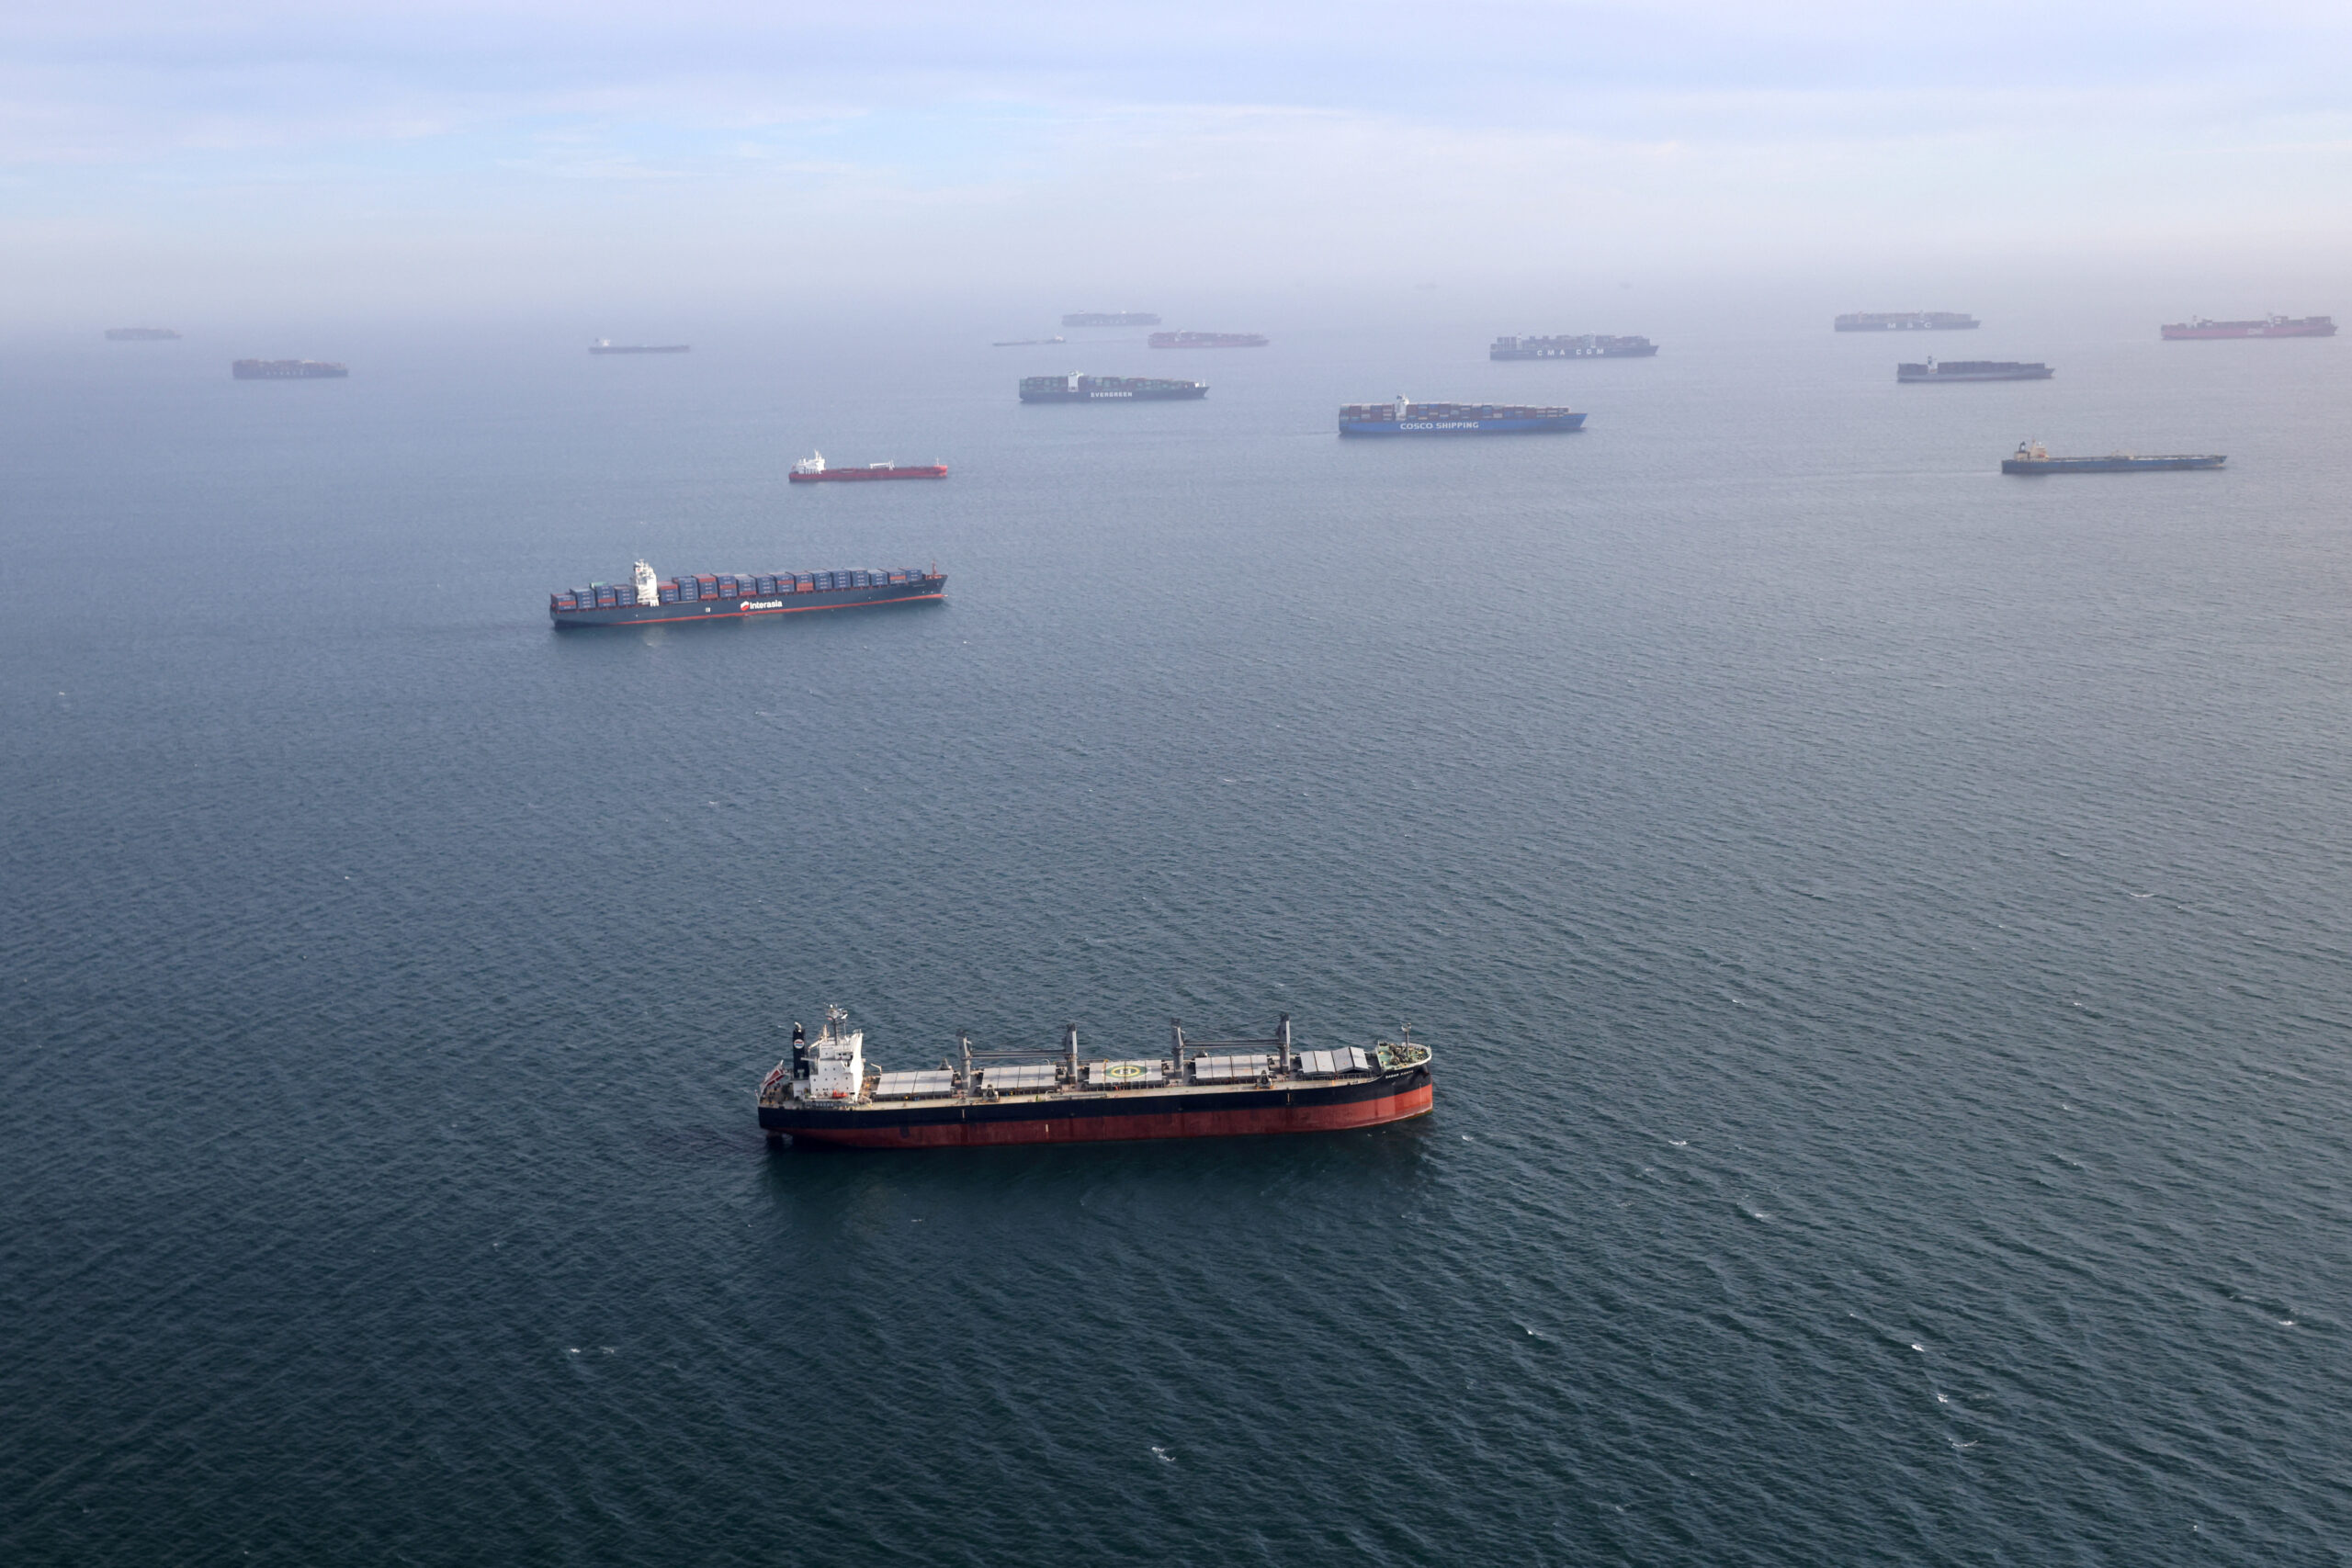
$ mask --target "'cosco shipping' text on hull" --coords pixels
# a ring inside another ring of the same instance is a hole
[[[1344,406],[1339,412],[1339,433],[1344,436],[1383,436],[1464,434],[1518,434],[1577,432],[1582,428],[1587,414],[1566,408],[1452,403],[1414,403],[1401,397],[1390,403]]]
[[[1178,1024],[1167,1056],[1081,1061],[1074,1026],[1065,1030],[1062,1052],[976,1053],[961,1036],[962,1062],[935,1071],[879,1073],[866,1067],[861,1032],[845,1030],[846,1015],[835,1007],[814,1042],[795,1025],[792,1057],[768,1075],[759,1096],[758,1121],[770,1140],[866,1148],[913,1148],[1206,1137],[1340,1131],[1382,1125],[1427,1114],[1434,1105],[1430,1048],[1408,1041],[1365,1049],[1294,1050],[1286,1015],[1273,1036],[1263,1040],[1188,1041]]]
[[[935,568],[790,574],[717,574],[659,580],[643,560],[635,562],[632,583],[561,591],[550,596],[550,620],[558,629],[584,627],[744,619],[811,611],[941,600],[945,578]]]

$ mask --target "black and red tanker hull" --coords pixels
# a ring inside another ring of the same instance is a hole
[[[759,1123],[767,1134],[831,1146],[908,1148],[1124,1141],[1342,1131],[1383,1125],[1428,1114],[1433,1106],[1433,1082],[1426,1065],[1368,1080],[1285,1083],[1261,1089],[1205,1089],[1196,1092],[1114,1092],[920,1105],[865,1105],[840,1111],[798,1105],[760,1107]]]

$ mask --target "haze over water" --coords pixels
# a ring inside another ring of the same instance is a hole
[[[2352,894],[2346,341],[2163,344],[2136,309],[1895,340],[1836,336],[1809,300],[1724,321],[1634,297],[1484,323],[1476,307],[1289,327],[1275,310],[1176,324],[1268,330],[1265,351],[988,350],[1046,321],[695,323],[687,357],[592,361],[565,325],[468,332],[323,324],[277,344],[202,327],[161,345],[22,333],[6,347],[0,463],[16,592],[0,628],[5,1111],[0,1238],[0,1554],[19,1562],[2323,1562],[2346,1550],[2346,915]],[[847,1005],[885,1066],[925,1066],[965,1027],[981,1042],[1157,1049],[1167,1021],[1359,1044],[1408,1019],[1438,1050],[1436,1114],[1372,1134],[870,1157],[763,1148],[751,1102],[789,1026]],[[674,572],[940,564],[945,604],[736,626],[553,635],[547,592],[624,573],[635,555]],[[1567,400],[1593,416],[1574,437],[1340,443],[1333,406],[1396,393]],[[2025,435],[2065,450],[2225,450],[2223,472],[2004,480],[1997,459]],[[1024,409],[1016,377],[1073,369],[1205,378],[1205,403]],[[1654,361],[1489,365],[1487,334],[1588,327],[1657,336]],[[815,446],[835,462],[948,460],[945,483],[786,489],[786,468]],[[1897,388],[1895,357],[2044,357],[2051,383]],[[244,352],[331,353],[347,382],[234,384],[224,361]]]

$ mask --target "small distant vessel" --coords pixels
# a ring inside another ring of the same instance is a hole
[[[860,468],[840,468],[828,467],[820,451],[795,464],[788,477],[788,483],[897,479],[936,479],[945,478],[949,470],[944,464],[899,466],[887,462],[871,464]]]
[[[1157,313],[1136,311],[1102,312],[1099,311],[1082,311],[1065,314],[1060,323],[1066,327],[1130,327],[1160,325],[1161,319]]]
[[[1489,359],[1498,361],[1562,358],[1655,356],[1658,347],[1645,337],[1587,334],[1579,336],[1537,336],[1519,337],[1498,336],[1490,346]]]
[[[1344,436],[1490,433],[1550,433],[1580,431],[1588,415],[1567,408],[1444,402],[1415,404],[1401,394],[1390,403],[1343,406],[1339,412],[1339,433]]]
[[[1911,311],[1907,312],[1857,312],[1837,316],[1834,325],[1837,332],[1859,332],[1976,329],[1981,325],[1976,319],[1963,312],[1934,311]]]
[[[1426,1115],[1433,1109],[1430,1047],[1409,1040],[1324,1049],[1296,1049],[1286,1013],[1267,1039],[1193,1040],[1173,1021],[1169,1051],[1142,1056],[1082,1058],[1075,1025],[1065,1026],[1059,1050],[975,1051],[967,1034],[957,1034],[958,1055],[934,1069],[887,1072],[868,1066],[861,1031],[849,1029],[845,1010],[830,1006],[815,1040],[795,1023],[790,1055],[763,1077],[757,1097],[757,1120],[772,1147],[788,1136],[797,1143],[898,1149],[1203,1137],[1342,1131],[1379,1126]]]
[[[243,379],[333,378],[348,378],[347,367],[341,363],[295,359],[275,360],[242,359],[232,362],[232,378]]]
[[[1262,334],[1245,333],[1224,333],[1182,331],[1151,333],[1148,345],[1156,349],[1257,347],[1268,345],[1269,339]]]
[[[2054,370],[2040,362],[1951,361],[1939,362],[1930,357],[1922,364],[1898,363],[1896,378],[1899,383],[1967,382],[2044,379],[2053,377]]]
[[[2258,321],[2217,321],[2199,317],[2189,322],[2163,325],[2160,330],[2163,341],[2255,338],[2333,337],[2338,330],[2330,316],[2292,319],[2274,314]]]
[[[1037,346],[1061,344],[1066,343],[1066,339],[1058,334],[1048,338],[1019,340],[1005,340],[993,343],[990,346]]]
[[[2099,457],[2052,457],[2040,441],[2022,442],[2014,455],[2001,463],[2003,474],[2033,475],[2069,473],[2220,468],[2226,461],[2226,455],[2139,455],[2120,453]]]
[[[109,341],[134,341],[139,342],[177,340],[183,335],[175,330],[159,327],[123,327],[106,330],[104,335]]]
[[[690,353],[690,344],[616,344],[606,339],[600,339],[590,345],[588,352],[595,355],[611,355],[678,354]]]
[[[1020,400],[1024,402],[1080,402],[1095,400],[1150,400],[1204,399],[1209,387],[1198,381],[1138,378],[1111,378],[1074,375],[1023,378],[1020,383]]]
[[[935,568],[802,573],[684,575],[661,581],[645,560],[637,560],[630,582],[560,591],[550,595],[549,613],[556,629],[752,618],[773,615],[942,599],[945,579]]]

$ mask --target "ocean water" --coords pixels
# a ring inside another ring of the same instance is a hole
[[[0,626],[0,1558],[17,1563],[2313,1563],[2352,1561],[2352,341],[2162,345],[2140,311],[2087,310],[1925,343],[1833,336],[1815,310],[1591,323],[1659,337],[1655,361],[1491,366],[1476,321],[1280,323],[1269,350],[1150,355],[1128,333],[1063,349],[989,350],[1005,325],[695,323],[691,356],[592,361],[569,329],[208,331],[163,345],[28,332],[0,344],[0,495],[10,591]],[[1155,1048],[1167,1023],[1363,1043],[1408,1020],[1437,1049],[1437,1111],[1410,1126],[1312,1139],[865,1156],[763,1147],[751,1098],[790,1026],[843,1003],[886,1066],[926,1066],[966,1027],[983,1043]],[[544,596],[647,557],[663,572],[940,564],[946,604],[752,626],[552,635]],[[1398,392],[1572,401],[1593,418],[1571,437],[1340,443],[1332,406]],[[1215,383],[1204,404],[1022,408],[1018,374],[1187,369]],[[2225,450],[2223,472],[2004,480],[1997,459],[2028,435],[2063,450]],[[2056,363],[2052,383],[1898,389],[1891,364],[1921,349]],[[836,462],[948,460],[946,483],[786,489],[811,446]],[[347,382],[234,384],[224,362],[248,353],[346,358]]]

